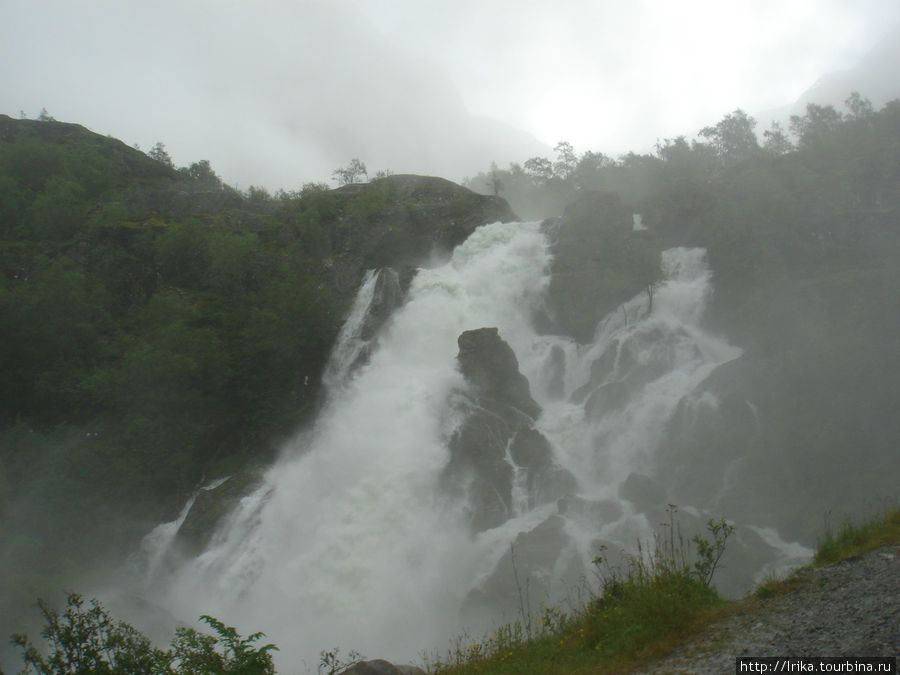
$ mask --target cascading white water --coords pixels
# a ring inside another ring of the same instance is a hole
[[[396,661],[415,660],[423,651],[442,647],[463,629],[459,613],[473,587],[488,578],[500,558],[520,533],[529,531],[557,510],[553,503],[529,510],[518,483],[513,517],[501,526],[473,536],[462,518],[462,506],[440,489],[439,478],[450,457],[446,443],[456,424],[449,401],[452,392],[466,386],[456,366],[457,337],[465,330],[492,325],[512,347],[543,411],[537,426],[554,445],[555,459],[576,477],[581,498],[618,500],[616,489],[628,475],[651,464],[664,425],[675,406],[714,368],[740,352],[697,326],[711,285],[702,250],[675,249],[664,254],[667,280],[657,289],[649,317],[646,294],[639,295],[600,324],[594,343],[580,348],[565,337],[538,335],[530,321],[549,282],[550,248],[537,223],[498,223],[478,228],[443,267],[421,270],[412,283],[406,303],[393,313],[367,363],[352,371],[344,366],[355,358],[352,345],[338,345],[330,374],[333,394],[314,426],[269,471],[262,486],[239,505],[202,555],[185,563],[152,591],[155,601],[185,621],[209,613],[246,632],[261,630],[279,647],[278,661],[288,673],[315,665],[319,651],[337,646]],[[592,540],[600,534],[630,546],[646,524],[626,507],[616,521],[591,525],[573,520],[566,525],[574,556],[590,561]],[[629,382],[628,398],[611,413],[595,410],[587,415],[578,394],[622,379]],[[616,343],[619,351],[614,369],[601,381],[590,382],[591,363]],[[370,274],[360,294],[371,293],[373,278]],[[563,378],[563,392],[549,384]],[[350,326],[344,340],[356,339]],[[629,372],[644,373],[638,381]]]
[[[181,527],[193,506],[200,491],[214,490],[228,480],[228,476],[211,481],[200,487],[198,491],[191,495],[175,520],[163,523],[157,526],[143,538],[139,551],[129,559],[130,568],[129,575],[141,578],[146,586],[152,584],[160,574],[163,574],[167,556]]]
[[[244,500],[204,554],[182,567],[162,592],[161,604],[177,616],[188,619],[207,612],[237,625],[264,631],[281,649],[279,660],[314,659],[320,650],[338,645],[389,658],[407,658],[458,630],[456,613],[480,562],[456,509],[441,496],[437,479],[448,458],[445,442],[449,424],[446,405],[450,392],[465,385],[455,366],[458,334],[469,328],[496,324],[515,349],[531,340],[530,315],[547,282],[548,249],[537,224],[509,223],[480,228],[439,268],[420,271],[411,286],[408,302],[394,314],[369,362],[354,372],[326,407],[303,446],[294,449],[268,473],[264,486]]]
[[[348,317],[344,323],[340,332],[323,376],[323,381],[326,388],[333,390],[345,380],[354,364],[367,345],[361,335],[366,317],[367,310],[374,296],[377,278],[375,270],[369,270],[362,283]]]
[[[662,263],[665,282],[656,290],[651,313],[649,295],[639,294],[600,322],[592,343],[569,355],[567,393],[571,393],[586,385],[592,363],[612,347],[618,349],[615,366],[605,378],[592,384],[597,387],[620,381],[637,380],[629,389],[626,404],[606,410],[602,409],[585,418],[584,406],[565,401],[546,401],[541,429],[555,440],[565,465],[577,476],[591,476],[580,487],[596,497],[613,497],[615,488],[632,472],[649,470],[665,426],[677,404],[720,364],[738,357],[742,351],[699,327],[711,286],[711,278],[703,249],[674,248],[663,252]]]

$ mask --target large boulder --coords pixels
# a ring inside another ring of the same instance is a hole
[[[497,328],[482,328],[463,332],[458,339],[459,353],[457,357],[460,369],[465,378],[476,390],[479,400],[505,415],[523,413],[533,419],[540,415],[540,408],[531,396],[528,380],[519,370],[518,361],[512,349],[500,336]]]

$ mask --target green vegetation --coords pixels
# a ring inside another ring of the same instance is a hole
[[[567,207],[563,219],[566,224],[554,233],[554,258],[551,269],[551,280],[547,295],[556,322],[555,331],[571,336],[580,342],[591,342],[598,322],[638,293],[646,292],[652,312],[653,293],[662,276],[660,260],[662,248],[659,237],[650,231],[634,231],[632,223],[632,213],[615,194],[588,193]]]
[[[256,186],[243,193],[224,185],[206,159],[177,169],[161,142],[145,154],[116,140],[49,117],[15,120],[0,114],[0,460],[0,634],[35,626],[29,607],[37,596],[59,601],[61,589],[80,585],[87,575],[104,576],[100,560],[115,566],[156,523],[172,519],[201,481],[233,474],[232,487],[250,484],[288,436],[312,417],[318,402],[321,375],[341,321],[365,268],[417,263],[438,243],[450,249],[481,223],[510,216],[504,202],[479,196],[444,180],[378,174],[369,184],[335,191],[320,183],[273,195]],[[190,546],[204,540],[203,532],[227,507],[218,503],[193,520]],[[366,176],[363,164],[350,163],[352,181]]]
[[[800,569],[799,572],[810,568],[825,567],[881,547],[900,543],[900,508],[887,510],[881,517],[871,518],[860,523],[846,521],[836,533],[827,525],[825,534],[818,542],[817,549],[811,565]],[[763,581],[754,591],[754,596],[761,599],[789,592],[808,583],[808,578],[795,572],[784,578],[774,576]]]
[[[608,567],[600,557],[595,561],[603,592],[571,616],[546,607],[539,617],[523,616],[520,621],[503,627],[480,642],[459,648],[447,660],[428,664],[432,673],[488,672],[493,673],[558,673],[600,668],[614,668],[661,653],[722,603],[711,583],[717,564],[734,529],[723,520],[707,524],[712,539],[695,536],[696,557],[690,560],[688,543],[679,536],[675,505],[669,507],[670,522],[665,536],[655,539],[653,551],[638,551],[625,573]],[[47,643],[46,656],[23,635],[13,635],[13,643],[21,649],[26,671],[49,675],[77,672],[121,674],[239,673],[249,675],[275,673],[270,652],[276,649],[275,645],[253,646],[263,636],[259,632],[243,639],[236,630],[211,617],[200,617],[217,633],[215,637],[187,628],[178,628],[170,650],[160,650],[129,624],[114,620],[95,599],[88,608],[77,594],[69,594],[65,612],[61,614],[42,601],[38,603],[45,623],[41,633]],[[321,652],[320,672],[335,674],[362,658],[352,651],[345,660],[335,648]]]
[[[679,534],[675,506],[670,504],[666,535],[655,538],[651,552],[640,548],[625,571],[611,568],[601,556],[595,560],[601,592],[571,614],[545,607],[538,615],[523,611],[520,619],[471,644],[460,638],[455,649],[446,656],[424,660],[429,672],[444,675],[475,673],[519,673],[628,672],[667,653],[726,612],[752,611],[754,599],[731,603],[720,599],[711,581],[734,528],[724,520],[707,522],[709,537],[694,536],[692,542],[695,554]],[[153,647],[147,638],[125,622],[114,620],[95,599],[88,608],[80,596],[70,593],[63,614],[39,601],[45,624],[41,632],[48,645],[45,655],[23,635],[13,635],[13,643],[21,649],[26,672],[47,675],[70,673],[146,673],[156,675],[191,673],[238,673],[248,675],[275,673],[271,652],[278,649],[273,645],[254,646],[262,636],[260,632],[243,639],[236,630],[209,616],[200,617],[216,632],[215,636],[179,627],[168,651]],[[882,517],[859,525],[845,525],[837,535],[827,532],[815,556],[815,565],[822,566],[886,545],[900,543],[900,510],[894,508]],[[337,648],[321,652],[319,672],[335,674],[361,660],[361,655],[351,651],[345,660]],[[770,580],[759,586],[754,595],[757,600],[788,591],[804,583],[796,574],[784,580]]]
[[[120,554],[156,522],[170,518],[202,477],[221,475],[268,462],[280,441],[313,413],[320,375],[356,279],[337,285],[329,264],[351,247],[348,241],[398,199],[389,182],[355,196],[338,195],[317,184],[273,197],[258,187],[244,195],[224,185],[206,160],[176,170],[161,143],[146,154],[75,125],[51,120],[14,120],[0,115],[0,421],[0,628],[5,628],[35,596],[51,596],[93,568],[98,557]]]
[[[41,635],[47,642],[48,652],[45,656],[25,635],[14,635],[12,642],[21,649],[25,667],[22,674],[55,675],[194,675],[200,673],[207,675],[269,675],[275,672],[270,652],[278,649],[273,645],[253,646],[264,634],[256,633],[244,638],[234,629],[207,615],[200,618],[214,630],[214,635],[199,632],[191,628],[179,627],[168,650],[155,649],[146,637],[129,624],[116,620],[94,599],[88,608],[78,594],[69,594],[65,611],[61,614],[43,602],[38,603],[45,622]]]
[[[704,579],[710,580],[732,529],[725,521],[709,521],[710,539],[695,536],[696,561],[688,565],[684,542],[676,535],[657,540],[650,560],[637,556],[624,576],[604,568],[600,559],[602,594],[571,615],[548,609],[538,619],[529,618],[504,626],[475,644],[459,645],[448,657],[429,663],[429,671],[446,675],[465,675],[471,673],[533,673],[542,674],[604,672],[631,672],[648,661],[664,656],[722,615],[743,611],[752,611],[756,600],[788,592],[808,582],[796,573],[784,579],[771,579],[761,584],[746,601],[724,602]],[[815,566],[825,566],[882,546],[900,543],[900,510],[894,509],[883,516],[859,525],[845,525],[837,535],[827,533],[814,558]]]
[[[557,609],[545,608],[540,616],[525,616],[470,645],[460,645],[446,657],[439,657],[429,664],[430,672],[451,675],[476,672],[493,673],[521,673],[624,672],[639,663],[663,654],[724,605],[711,583],[716,567],[734,528],[723,520],[708,522],[709,539],[697,535],[689,544],[681,538],[675,516],[677,507],[670,505],[666,534],[655,539],[649,552],[641,546],[624,571],[612,568],[601,558],[595,559],[600,585],[600,594],[569,615]],[[692,560],[691,543],[695,552]]]
[[[882,518],[868,521],[861,524],[854,524],[848,521],[835,533],[829,527],[819,544],[813,563],[817,566],[827,566],[848,558],[862,554],[879,547],[900,542],[900,509],[892,509]]]

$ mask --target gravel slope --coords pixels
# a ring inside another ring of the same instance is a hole
[[[900,656],[900,546],[893,545],[851,558],[831,566],[800,573],[798,587],[786,594],[748,603],[747,608],[716,622],[672,654],[641,669],[639,673],[734,673],[736,656],[808,656],[813,657]]]

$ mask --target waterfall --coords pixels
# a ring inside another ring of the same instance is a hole
[[[350,369],[360,351],[360,327],[374,292],[374,273],[367,276],[328,369],[331,394],[313,428],[304,432],[268,472],[260,488],[242,499],[201,555],[184,563],[152,588],[154,600],[185,622],[208,613],[246,632],[261,630],[280,648],[278,659],[284,668],[314,667],[319,651],[337,646],[396,661],[413,661],[426,650],[442,649],[465,628],[477,629],[473,598],[497,595],[500,566],[514,544],[525,550],[535,532],[553,532],[561,543],[522,562],[522,570],[547,579],[583,577],[599,541],[630,547],[651,528],[649,511],[639,509],[641,476],[650,474],[671,411],[718,365],[736,357],[741,351],[703,330],[699,323],[712,284],[702,249],[673,249],[664,254],[665,279],[656,291],[651,314],[643,293],[603,320],[590,345],[578,345],[568,338],[538,334],[532,322],[549,282],[550,248],[538,223],[496,223],[478,228],[442,267],[419,270],[402,304],[382,327],[367,360]],[[529,508],[523,481],[517,476],[512,517],[500,526],[474,535],[463,518],[464,500],[441,490],[440,477],[449,460],[448,440],[461,421],[451,395],[467,388],[454,360],[461,331],[494,326],[514,351],[542,413],[535,425],[553,445],[554,460],[576,477],[577,494]],[[486,621],[510,618],[488,607]],[[547,583],[547,594],[566,587]]]
[[[375,270],[369,270],[366,275],[357,294],[349,315],[340,331],[323,377],[323,383],[328,390],[333,390],[343,382],[357,360],[367,347],[368,341],[362,336],[368,311],[375,296],[375,290],[377,278]]]

